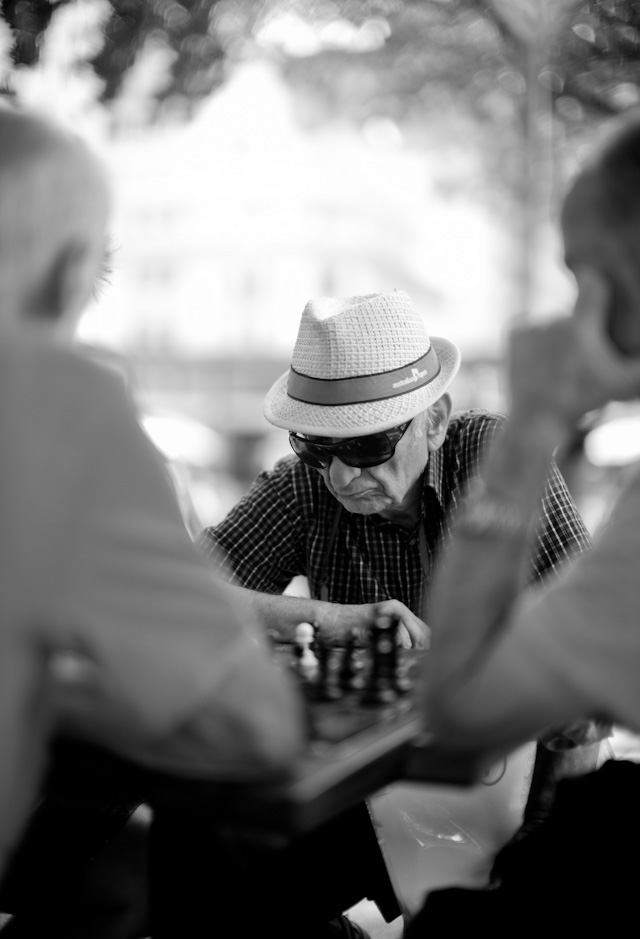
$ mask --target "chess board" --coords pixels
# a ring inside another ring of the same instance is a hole
[[[299,681],[306,707],[308,727],[308,746],[293,779],[280,793],[283,798],[276,808],[285,810],[286,825],[298,833],[309,831],[399,779],[465,785],[475,783],[484,769],[455,758],[443,751],[425,727],[415,687],[421,659],[427,652],[416,650],[401,650],[394,667],[403,676],[402,691],[393,695],[386,701],[377,701],[366,695],[367,674],[371,678],[371,648],[358,649],[355,656],[362,660],[365,679],[363,687],[342,690],[340,694],[328,699],[323,692],[323,679],[318,676],[313,680],[299,673],[296,650],[292,644],[276,644],[275,651],[278,662],[293,673]],[[345,649],[334,649],[338,657],[344,656]]]
[[[327,680],[320,670],[312,678],[300,672],[294,644],[280,644],[275,648],[278,662],[296,677],[304,699],[307,715],[309,750],[311,756],[321,757],[333,752],[336,746],[341,754],[361,745],[361,735],[374,728],[380,729],[415,716],[415,697],[413,690],[422,653],[415,650],[399,650],[398,668],[404,679],[402,691],[393,689],[386,699],[376,699],[375,690],[367,687],[368,678],[371,674],[372,650],[360,648],[351,651],[345,646],[336,645],[330,651],[333,663],[339,666],[348,655],[352,657],[351,676],[335,682],[327,695]],[[355,677],[361,680],[354,688],[348,684]],[[335,668],[334,673],[339,676],[341,668]]]

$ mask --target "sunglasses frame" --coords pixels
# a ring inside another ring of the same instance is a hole
[[[407,421],[388,430],[358,437],[345,438],[336,443],[326,443],[317,442],[327,438],[310,438],[293,431],[289,432],[289,442],[296,456],[306,465],[318,470],[328,468],[334,456],[346,465],[355,468],[365,469],[380,465],[388,461],[394,456],[397,445],[404,435],[412,420]],[[383,456],[356,461],[349,457],[349,447],[359,446],[364,442],[375,438],[385,441],[387,452]],[[302,444],[310,449],[297,450],[294,442]]]

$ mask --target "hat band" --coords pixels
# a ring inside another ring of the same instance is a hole
[[[437,377],[440,372],[440,364],[432,345],[425,355],[405,366],[383,373],[340,379],[319,379],[303,375],[291,367],[288,379],[287,392],[290,398],[309,404],[333,406],[360,404],[402,395],[427,385]]]

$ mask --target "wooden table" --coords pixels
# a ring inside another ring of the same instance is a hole
[[[308,916],[323,922],[366,897],[374,901],[388,923],[401,913],[365,800],[398,779],[467,786],[479,780],[484,768],[450,757],[425,728],[414,693],[399,695],[391,704],[363,704],[359,693],[353,691],[336,701],[319,700],[308,688],[304,691],[310,730],[307,750],[287,781],[272,785],[190,780],[145,770],[89,746],[71,744],[70,773],[83,773],[88,780],[108,773],[120,782],[124,779],[153,808],[150,860],[153,939],[174,939],[178,935],[232,935],[237,939],[253,939],[263,931],[277,931],[281,939],[295,939],[305,933]]]
[[[487,766],[448,753],[425,727],[415,693],[400,695],[390,704],[363,705],[361,692],[349,692],[336,701],[317,700],[313,687],[303,689],[308,711],[310,735],[307,751],[296,768],[292,779],[284,785],[269,787],[243,787],[233,807],[239,818],[244,815],[252,825],[264,824],[295,834],[309,832],[394,781],[407,780],[456,785],[472,785],[480,779]],[[423,653],[410,651],[411,675],[415,677]]]

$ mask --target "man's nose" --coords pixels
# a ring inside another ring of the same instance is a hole
[[[349,466],[341,461],[338,457],[334,456],[328,469],[329,477],[334,490],[339,491],[347,489],[351,481],[362,473],[360,468]]]

